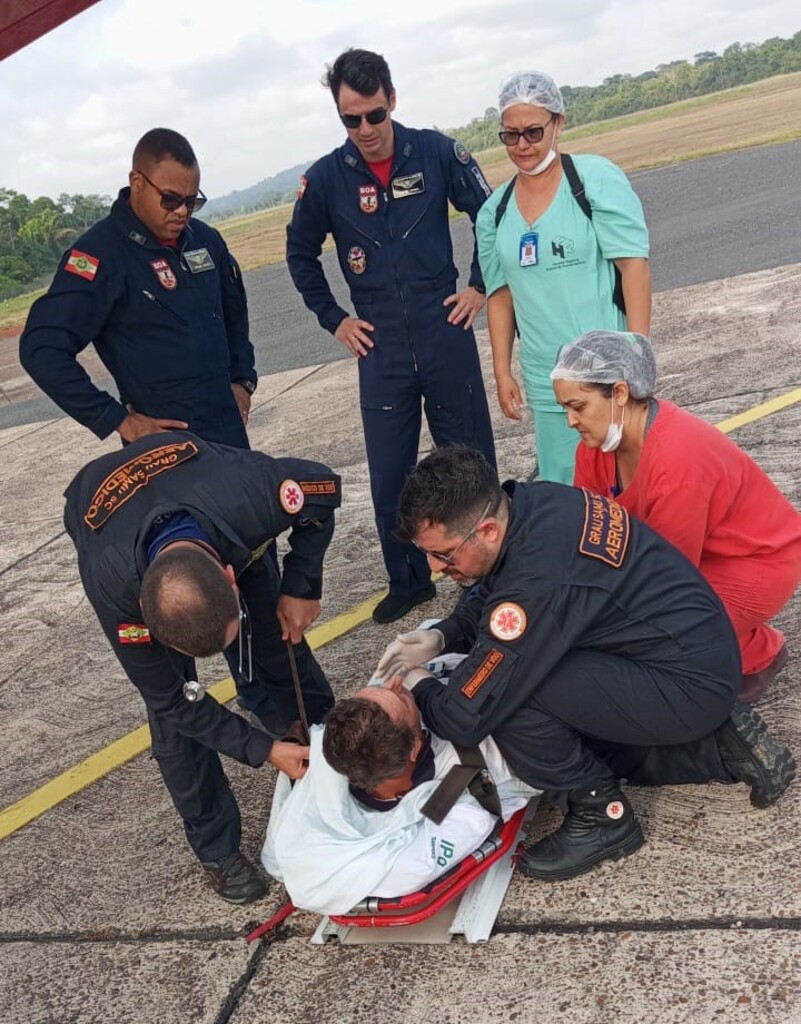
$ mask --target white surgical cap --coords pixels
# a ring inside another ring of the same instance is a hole
[[[656,376],[656,365],[651,343],[645,335],[632,332],[593,331],[584,334],[571,343],[562,347],[558,354],[556,364],[550,375],[552,380],[565,380],[591,384],[612,384],[624,380],[628,385],[632,398],[639,399],[650,397],[654,392]]]
[[[551,77],[537,71],[525,71],[512,74],[501,82],[498,107],[501,115],[512,106],[519,104],[527,104],[543,108],[557,114],[564,114],[564,104],[560,90]]]

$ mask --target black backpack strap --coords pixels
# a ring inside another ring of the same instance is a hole
[[[576,169],[575,164],[571,156],[565,152],[561,154],[561,163],[571,189],[574,198],[588,219],[592,220],[593,217],[592,208],[585,192],[584,185]]]
[[[585,191],[584,185],[578,174],[572,157],[566,153],[560,153],[563,170],[566,176],[575,200],[589,220],[593,219],[592,208]],[[615,264],[614,274],[613,302],[621,312],[626,313],[622,285],[622,278],[618,268]]]
[[[461,763],[451,767],[421,809],[422,814],[436,824],[440,824],[465,790],[469,791],[481,806],[491,814],[500,817],[502,812],[497,789],[488,772],[485,759],[478,747],[468,748],[453,744]]]
[[[495,224],[496,230],[504,216],[516,184],[516,174],[505,190],[497,207],[495,213]]]

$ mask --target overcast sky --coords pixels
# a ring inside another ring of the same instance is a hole
[[[34,196],[64,193],[113,193],[125,183],[134,142],[151,126],[171,127],[187,135],[200,159],[204,192],[218,196],[325,153],[344,140],[332,101],[318,82],[327,64],[349,45],[382,51],[390,65],[399,98],[395,118],[414,127],[454,127],[496,105],[498,84],[506,73],[532,67],[552,74],[560,85],[594,85],[613,73],[639,73],[704,50],[720,52],[732,42],[761,42],[776,35],[787,39],[801,28],[798,0],[576,0],[536,4],[531,0],[400,0],[358,3],[348,0],[103,0],[0,64],[0,185]]]

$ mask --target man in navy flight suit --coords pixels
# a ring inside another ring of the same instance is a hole
[[[188,428],[206,440],[249,448],[245,426],[257,380],[249,333],[247,305],[239,267],[216,230],[190,217],[206,202],[199,188],[200,172],[195,155],[187,140],[173,130],[157,128],[147,132],[135,147],[128,188],[122,189],[107,218],[92,226],[65,254],[48,292],[33,305],[20,344],[20,361],[33,380],[68,414],[102,439],[116,429],[125,442],[165,429]],[[75,357],[92,342],[118,388],[120,401],[96,387]]]
[[[463,442],[481,450],[493,465],[495,459],[493,435],[472,324],[485,303],[483,283],[475,250],[467,288],[457,292],[447,202],[474,219],[490,190],[477,164],[461,144],[434,131],[408,129],[391,119],[397,100],[385,59],[370,51],[349,49],[330,66],[326,80],[349,138],[344,145],[316,162],[302,178],[291,223],[287,230],[287,262],[293,281],[319,322],[358,359],[361,409],[377,527],[389,580],[389,592],[372,615],[377,622],[392,622],[435,594],[425,556],[394,534],[398,498],[405,479],[417,460],[423,400],[429,427],[436,445]],[[338,306],[320,264],[321,247],[328,233],[333,234],[341,270],[349,286],[356,316]]]

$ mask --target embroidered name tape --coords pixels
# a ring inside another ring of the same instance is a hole
[[[304,495],[308,496],[332,494],[336,494],[337,489],[335,480],[321,480],[319,481],[301,481],[299,485]]]
[[[461,692],[469,699],[473,699],[478,692],[485,684],[504,659],[504,653],[494,648],[487,655],[470,678],[461,686]]]
[[[199,448],[192,442],[188,441],[159,447],[146,452],[129,461],[105,478],[94,494],[83,519],[92,530],[99,530],[109,518],[139,490],[148,484],[151,479],[161,473],[174,468],[197,454]]]
[[[625,559],[630,538],[631,526],[629,512],[616,502],[608,498],[583,489],[585,504],[585,518],[578,549],[580,554],[598,559],[615,568],[621,568]]]

